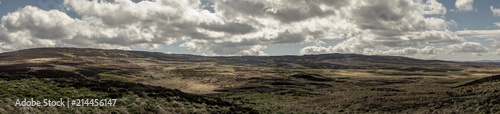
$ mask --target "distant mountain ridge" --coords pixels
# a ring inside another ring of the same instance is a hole
[[[133,51],[110,49],[78,48],[35,48],[3,53],[0,54],[0,60],[8,60],[31,59],[38,58],[61,57],[96,56],[115,58],[154,58],[159,60],[170,61],[201,62],[216,62],[220,64],[224,64],[246,66],[261,66],[287,68],[309,68],[332,69],[381,69],[422,70],[422,68],[412,69],[415,67],[437,66],[436,69],[441,69],[444,71],[450,70],[455,71],[462,69],[459,67],[443,67],[441,65],[458,64],[458,62],[438,60],[425,60],[415,59],[407,57],[395,56],[366,55],[356,54],[341,54],[337,53],[329,54],[305,55],[264,56],[204,56],[184,54],[167,54],[159,52]],[[475,63],[460,63],[461,65],[470,66],[479,66]]]
[[[498,66],[499,64],[488,64],[465,62],[467,63],[449,61],[435,60],[425,60],[415,59],[407,57],[393,56],[368,55],[354,54],[341,54],[337,53],[329,54],[307,55],[264,56],[204,56],[184,54],[167,54],[159,52],[133,51],[110,49],[78,48],[35,48],[11,52],[1,53],[0,56],[0,60],[14,61],[19,60],[42,58],[52,58],[56,57],[60,58],[75,59],[79,57],[96,57],[119,58],[153,58],[162,61],[189,62],[214,62],[218,64],[225,65],[243,66],[264,67],[291,69],[306,69],[310,68],[315,69],[370,69],[374,70],[379,69],[394,69],[402,71],[410,71],[439,72],[460,71],[470,67],[488,67],[491,65]]]

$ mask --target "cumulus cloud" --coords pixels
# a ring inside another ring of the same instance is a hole
[[[368,49],[364,50],[363,54],[372,55],[408,55],[425,54],[435,54],[436,48],[432,46],[427,46],[427,47],[419,49],[419,48],[410,47],[402,49],[394,49],[382,50]]]
[[[329,53],[333,53],[332,48],[334,47],[330,46],[328,47],[318,46],[307,46],[309,47],[302,48],[300,51],[301,54],[316,54]]]
[[[378,1],[374,3],[366,4],[361,8],[355,10],[353,18],[358,27],[373,34],[370,38],[363,38],[368,40],[372,40],[371,43],[377,46],[386,46],[390,47],[405,46],[409,46],[444,43],[455,43],[462,42],[463,39],[446,30],[451,23],[443,19],[431,17],[427,18],[424,17],[422,10],[418,10],[412,9],[415,5],[420,6],[424,4],[416,3],[409,1]],[[426,4],[430,7],[434,5],[431,4]]]
[[[483,38],[490,43],[490,46],[494,48],[500,48],[500,41],[497,40],[500,40],[500,30],[496,29],[492,29],[494,30],[466,30],[456,31],[455,34],[462,35],[465,37],[472,38]],[[468,44],[462,44],[462,46],[468,46],[474,50],[483,50],[483,54],[485,50],[479,46],[477,46],[481,44],[477,43],[470,43]],[[500,26],[500,23],[494,23],[496,26]],[[471,47],[476,47],[478,48],[473,48]],[[457,46],[456,44],[455,46]]]
[[[447,30],[448,26],[455,24],[454,21],[445,21],[444,19],[431,17],[426,18],[422,15],[429,14],[444,14],[442,5],[434,1],[429,1],[425,2],[419,1],[384,1],[384,0],[367,3],[362,2],[360,8],[354,10],[351,17],[358,28],[362,30],[363,34],[352,37],[334,46],[323,47],[321,46],[310,46],[304,48],[299,52],[303,54],[320,53],[346,53],[344,52],[355,53],[366,52],[366,50],[378,47],[400,47],[417,46],[441,44],[452,44],[464,42],[464,39]],[[406,50],[393,50],[386,53],[397,53],[404,52],[408,55],[415,54],[413,49],[409,48]],[[436,9],[441,10],[439,11],[426,12]],[[434,13],[436,12],[443,12],[441,13]]]
[[[436,54],[436,51],[439,50],[439,49],[432,46],[427,46],[423,48],[418,48],[410,47],[402,49],[390,49],[386,51],[374,50],[365,50],[364,54],[368,54],[387,55],[408,55],[425,54]]]
[[[20,9],[16,12],[10,13],[2,17],[2,22],[0,30],[0,41],[2,41],[2,50],[7,50],[23,48],[38,47],[43,47],[54,46],[59,42],[56,40],[71,38],[75,33],[74,26],[75,20],[63,13],[55,10],[51,11],[46,11],[38,9],[37,7],[27,6],[27,7]]]
[[[431,54],[437,54],[440,49],[441,48],[436,48],[432,46],[427,46],[423,48],[406,47],[408,48],[398,49],[378,49],[368,48],[363,50],[362,54],[371,55],[407,55],[426,54],[424,55]],[[334,47],[330,47],[312,46],[308,46],[310,47],[303,48],[301,51],[302,54],[313,54],[330,53],[334,53],[335,50]]]
[[[430,15],[443,15],[447,13],[447,12],[446,8],[440,3],[436,1],[438,0],[428,0],[425,2],[422,1],[424,0],[416,0],[417,6],[423,13],[423,14]]]
[[[458,10],[459,11],[472,11],[473,9],[473,4],[474,0],[456,0],[455,5],[455,6]]]
[[[69,38],[74,32],[72,28],[74,28],[74,24],[75,20],[74,20],[65,14],[61,12],[55,10],[49,11],[44,11],[32,6],[28,6],[16,12],[8,14],[8,15],[3,17],[2,20],[3,23],[2,26],[8,33],[12,33],[23,32],[30,33],[32,37],[43,39],[56,39]],[[15,36],[10,38],[16,38]]]
[[[425,54],[430,55],[439,54],[446,54],[461,53],[466,52],[471,53],[475,53],[476,55],[480,55],[484,53],[487,53],[489,49],[485,47],[481,44],[476,42],[465,42],[463,43],[450,45],[437,48],[433,46],[427,46],[423,48],[416,48],[410,47],[402,49],[397,50],[391,49],[387,51],[374,50],[375,54],[388,55],[406,55]]]
[[[380,36],[372,35],[367,35],[354,37],[340,43],[334,46],[324,47],[318,46],[314,46],[306,47],[301,50],[301,54],[327,53],[359,53],[365,51],[366,49],[370,49],[378,47],[383,47],[394,48],[399,47],[420,46],[438,44],[454,44],[458,43],[465,42],[465,40],[449,31],[425,31],[427,32],[415,33],[409,33],[408,35],[400,36],[397,38],[392,39],[388,39],[378,38]]]
[[[485,47],[481,44],[476,42],[465,42],[463,43],[450,45],[441,47],[427,46],[423,48],[409,47],[397,49],[391,48],[367,48],[363,50],[362,54],[371,55],[388,55],[411,56],[420,56],[429,57],[442,54],[446,54],[453,55],[456,53],[469,53],[477,55],[475,56],[482,55],[488,53],[489,49]],[[301,51],[302,54],[310,54],[331,53],[335,53],[336,50],[335,47],[309,46],[310,47],[303,48]]]
[[[215,5],[215,10],[222,15],[229,18],[240,17],[246,17],[253,16],[251,17],[272,18],[283,23],[288,23],[301,21],[316,17],[324,17],[335,14],[335,9],[338,9],[351,3],[351,1],[333,0],[325,0],[307,1],[303,1],[297,0],[276,2],[272,1],[260,1],[238,0],[216,0]]]
[[[495,8],[492,6],[490,6],[490,8],[494,16],[500,16],[500,9],[499,8]]]
[[[490,38],[485,40],[490,42],[490,46],[494,48],[500,48],[500,41],[499,41],[496,39]]]
[[[332,1],[328,0],[318,1],[298,1],[304,5],[297,5],[293,2],[286,2],[278,3],[266,1],[213,1],[215,12],[213,13],[200,7],[201,2],[198,0],[176,1],[160,0],[133,2],[129,0],[116,0],[112,2],[102,1],[72,0],[64,0],[64,7],[82,17],[81,19],[72,18],[58,10],[45,11],[31,6],[22,9],[4,17],[2,39],[20,38],[16,34],[23,36],[25,42],[36,47],[39,43],[33,42],[39,40],[50,43],[43,46],[67,46],[113,48],[140,47],[156,48],[162,45],[169,45],[178,41],[185,41],[182,45],[192,51],[208,50],[217,55],[229,55],[252,54],[261,55],[266,54],[260,49],[265,49],[265,45],[272,44],[295,44],[309,42],[316,38],[342,38],[350,35],[354,27],[341,18],[333,18],[340,8],[350,4],[350,1]],[[16,48],[27,48],[20,46]],[[43,19],[47,21],[38,21]]]
[[[186,1],[142,1],[137,3],[127,0],[117,0],[114,2],[98,1],[76,0],[64,1],[66,9],[75,11],[82,19],[71,18],[66,14],[58,10],[45,11],[33,6],[27,6],[15,12],[9,14],[2,17],[2,33],[0,33],[0,38],[7,42],[20,43],[15,45],[13,49],[18,49],[43,46],[67,46],[128,49],[131,47],[143,47],[156,48],[162,45],[168,45],[180,40],[188,38],[199,39],[213,39],[197,27],[198,23],[213,22],[217,17],[205,10],[200,10],[196,4],[200,4],[198,0]]]
[[[478,53],[487,52],[488,50],[489,49],[485,47],[481,44],[476,42],[463,42],[465,43],[451,45],[443,47],[442,49],[447,51],[454,52],[473,52]]]
[[[213,11],[205,10],[209,6],[204,5],[198,0],[158,0],[134,2],[129,0],[115,0],[111,2],[100,0],[65,0],[63,6],[65,10],[74,12],[82,18],[74,18],[59,10],[46,11],[32,6],[25,7],[2,17],[2,23],[0,29],[0,50],[11,50],[35,47],[69,46],[84,47],[129,49],[134,47],[149,48],[157,48],[177,42],[182,42],[180,46],[190,51],[209,51],[216,55],[265,55],[266,45],[277,44],[303,44],[312,42],[315,46],[309,46],[300,50],[300,54],[319,53],[362,53],[372,51],[373,53],[386,54],[412,55],[419,54],[435,54],[436,49],[433,45],[446,45],[453,46],[467,41],[455,34],[476,35],[474,31],[451,32],[447,29],[457,24],[453,21],[435,15],[446,15],[446,8],[440,3],[435,0],[319,0],[312,1],[294,0],[277,2],[273,1],[235,0],[210,0]],[[337,45],[322,46],[326,44],[319,39],[333,39],[340,40]],[[384,51],[369,49],[384,48]]]

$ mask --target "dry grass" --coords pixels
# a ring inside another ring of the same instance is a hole
[[[215,97],[239,106],[249,107],[263,113],[456,113],[499,113],[500,83],[497,81],[487,82],[456,88],[458,86],[487,76],[491,76],[500,73],[499,66],[472,63],[460,63],[437,61],[421,61],[407,58],[351,55],[348,62],[342,54],[275,57],[204,57],[185,55],[168,55],[153,53],[147,53],[107,50],[76,49],[64,49],[56,51],[50,50],[43,55],[39,54],[39,50],[28,53],[24,52],[22,58],[14,53],[3,54],[0,68],[0,76],[10,78],[17,76],[21,78],[31,78],[35,77],[21,77],[40,70],[68,71],[74,73],[76,78],[81,74],[85,79],[102,81],[113,80],[159,86],[199,95],[203,98]],[[65,112],[82,112],[109,113],[113,112],[122,113],[215,113],[219,111],[228,111],[229,107],[214,107],[204,104],[180,101],[169,99],[147,97],[148,92],[138,94],[134,93],[120,97],[127,106],[114,108],[110,111],[99,108],[92,108],[67,111]],[[11,112],[12,110],[28,112],[32,111],[41,113],[58,109],[39,109],[10,107],[3,104],[0,109],[0,113]],[[71,77],[59,76],[51,78],[62,79]],[[13,88],[5,88],[10,92]]]

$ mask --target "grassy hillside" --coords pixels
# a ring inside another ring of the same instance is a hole
[[[227,57],[211,57],[177,54],[166,54],[155,52],[92,49],[84,48],[36,48],[0,54],[0,88],[5,91],[0,91],[0,113],[22,113],[26,112],[45,113],[84,113],[89,112],[112,113],[197,113],[304,113],[373,113],[377,112],[386,113],[431,113],[435,112],[454,113],[485,113],[500,112],[499,98],[500,84],[499,78],[500,70],[499,65],[467,62],[454,62],[434,60],[421,60],[403,57],[389,56],[369,56],[354,54],[335,54],[292,56],[249,56]],[[117,99],[117,106],[91,107],[24,107],[14,106],[16,100],[25,98],[44,99],[56,99],[63,98],[78,99],[82,98],[93,99]]]

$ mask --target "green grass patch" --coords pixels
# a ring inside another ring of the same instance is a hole
[[[70,53],[60,52],[58,52],[58,53],[68,57],[72,57],[72,58],[76,57],[76,56]]]

